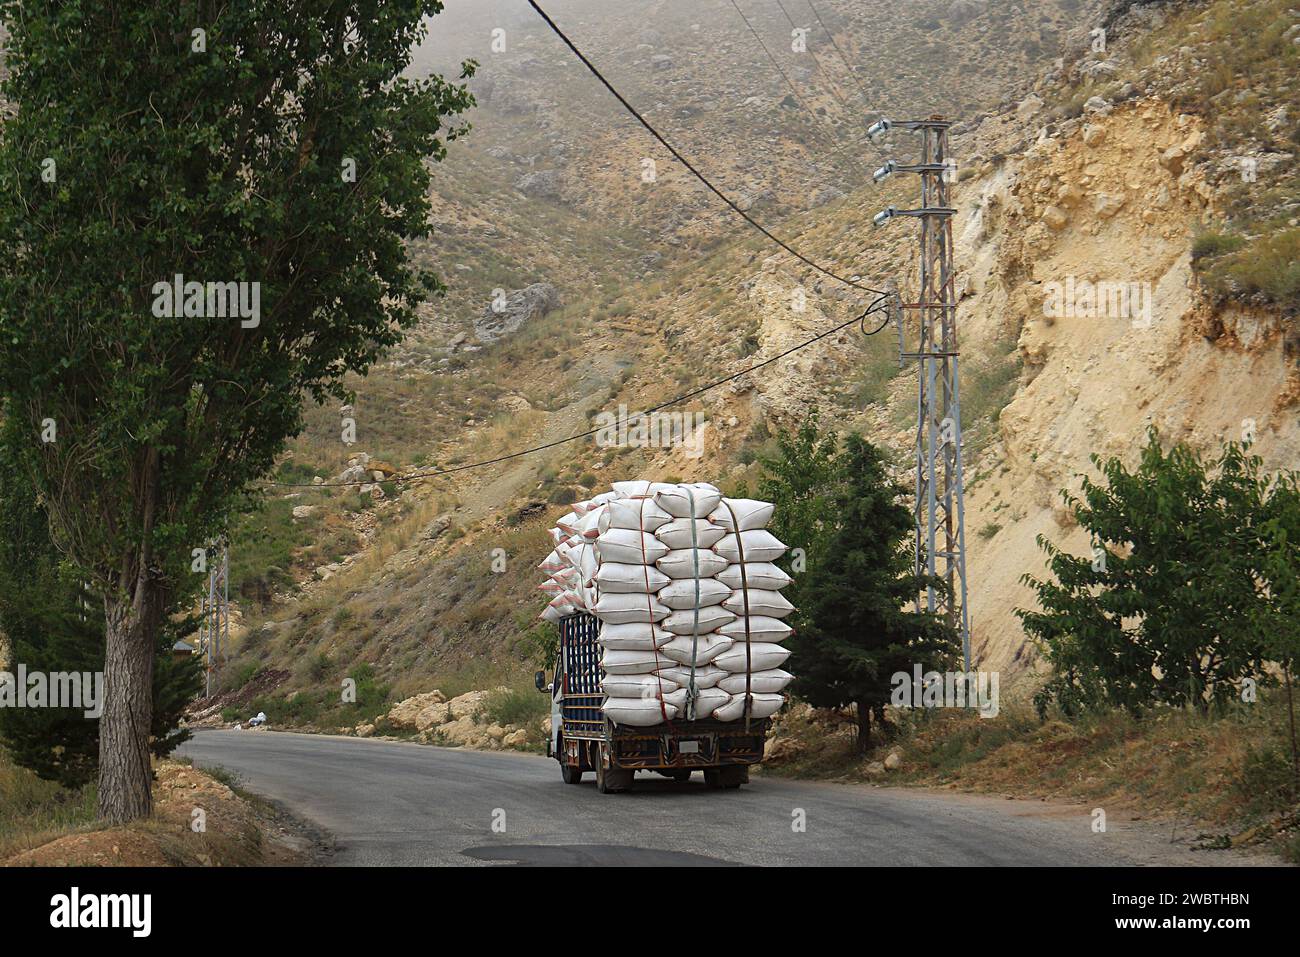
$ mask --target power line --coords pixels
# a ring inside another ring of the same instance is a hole
[[[800,94],[787,73],[755,28],[749,18],[743,11],[736,0],[729,0],[732,6],[745,24],[749,32],[758,43],[769,60],[780,75],[796,101],[808,114],[816,125],[817,115]],[[851,156],[845,157],[841,143],[839,145],[831,135],[827,140],[834,152],[853,166],[865,180],[869,175],[857,159]]]
[[[890,323],[892,316],[887,315],[884,321],[869,332],[865,332],[865,321],[871,315],[886,308],[893,294],[881,293],[865,311],[776,355],[748,367],[740,372],[712,382],[629,417],[629,422],[644,418],[738,379],[847,328],[856,323],[862,325],[864,336],[872,336],[880,332]],[[553,448],[598,434],[603,428],[598,427],[533,447],[505,454],[489,459],[442,469],[419,471],[391,478],[384,481],[404,482],[422,478],[433,478],[493,465]],[[324,483],[299,483],[270,481],[260,483],[264,486],[311,488],[347,487],[374,484],[371,480]]]
[[[821,59],[815,51],[810,50],[818,72],[827,78],[827,88],[845,113],[851,117],[855,115],[853,109],[839,89],[839,85],[831,75],[829,71],[823,68]],[[776,0],[777,5],[793,29],[800,29],[792,17],[783,0]],[[883,155],[879,146],[868,138],[867,143],[879,154]],[[865,91],[859,84],[858,88],[865,104],[866,100]],[[834,38],[830,37],[833,45]],[[823,30],[827,29],[823,23]]]
[[[887,295],[884,290],[874,288],[838,274],[805,255],[775,235],[746,212],[709,180],[699,169],[678,150],[623,96],[542,8],[536,0],[528,0],[529,4],[583,64],[637,121],[702,183],[734,212],[767,238],[797,259],[830,278],[858,289],[880,296]]]
[[[864,106],[869,102],[866,92],[856,72],[817,9],[812,0],[806,0],[809,7],[845,68],[850,78],[856,87],[863,102]]]

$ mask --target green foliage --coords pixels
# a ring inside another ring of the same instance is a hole
[[[1226,236],[1216,251],[1203,251],[1201,258],[1193,254],[1198,270],[1210,288],[1222,295],[1246,299],[1256,297],[1275,305],[1293,310],[1300,309],[1300,228],[1270,232],[1250,240]]]
[[[777,435],[779,455],[764,462],[768,470],[760,482],[760,496],[777,504],[772,530],[782,541],[806,549],[807,571],[802,573],[797,558],[788,561],[794,582],[785,590],[798,609],[795,633],[786,642],[798,667],[791,691],[817,707],[857,706],[860,751],[867,748],[872,715],[882,722],[890,698],[892,674],[920,665],[926,670],[947,668],[958,648],[955,631],[931,614],[904,610],[927,585],[927,578],[914,573],[911,553],[912,513],[901,501],[907,490],[889,480],[884,453],[855,434],[841,442],[834,435],[821,433],[815,413],[796,432]]]
[[[1217,232],[1209,231],[1197,234],[1194,239],[1191,254],[1194,262],[1198,262],[1203,259],[1216,257],[1239,249],[1244,243],[1244,238]]]
[[[294,579],[290,572],[295,550],[307,543],[312,524],[297,525],[291,517],[295,499],[267,498],[253,503],[253,507],[237,518],[230,535],[230,575],[232,596],[238,596],[262,605],[269,603],[274,592],[292,586]]]
[[[836,527],[829,519],[832,514],[832,495],[843,474],[839,438],[832,433],[821,431],[819,412],[814,408],[795,432],[780,430],[775,437],[776,448],[773,454],[759,458],[763,473],[758,482],[758,498],[776,504],[776,509],[770,528],[773,534],[790,548],[779,564],[794,578],[784,593],[797,609],[790,622],[798,627],[806,618],[803,570],[817,566],[826,550],[827,540]],[[764,426],[763,437],[768,435]]]
[[[356,682],[356,702],[352,705],[360,718],[370,718],[383,711],[392,689],[389,685],[378,681],[373,666],[368,663],[361,663],[349,671],[348,676]]]
[[[30,770],[13,764],[5,752],[0,749],[0,859],[40,842],[43,836],[55,837],[62,831],[89,825],[95,818],[96,789],[93,783],[79,789],[68,789],[53,781],[43,780]]]
[[[106,817],[121,822],[148,812],[149,800],[142,709],[126,707],[146,679],[143,665],[164,621],[199,585],[189,570],[190,551],[225,533],[251,482],[268,473],[289,439],[301,432],[305,400],[348,399],[344,374],[365,372],[416,320],[419,303],[443,288],[431,271],[411,265],[407,243],[428,234],[431,167],[466,126],[444,124],[474,105],[466,87],[407,71],[440,0],[365,0],[331,12],[242,0],[199,9],[182,30],[171,6],[2,1],[7,74],[0,92],[12,107],[0,135],[0,329],[0,404],[17,425],[11,449],[46,504],[56,543],[106,603],[111,668],[105,723],[116,727],[124,752],[98,794]],[[251,314],[230,316],[204,284],[244,284],[238,297]],[[169,305],[164,298],[177,276],[200,289]],[[51,422],[56,440],[40,441]]]
[[[562,486],[555,489],[548,497],[548,503],[553,504],[566,505],[574,503],[577,499],[577,494],[574,488],[567,486]]]
[[[207,51],[196,53],[169,8],[138,6],[125,13],[94,5],[2,4],[10,35],[4,93],[17,107],[0,143],[0,232],[12,252],[0,267],[0,329],[7,344],[0,365],[0,393],[10,398],[9,412],[25,424],[24,455],[53,511],[61,542],[89,576],[117,588],[124,556],[148,549],[179,586],[193,545],[221,531],[247,482],[268,472],[287,439],[299,431],[304,398],[346,397],[340,378],[347,370],[363,371],[412,324],[420,299],[441,288],[435,277],[408,265],[405,243],[427,231],[430,156],[439,161],[462,126],[444,130],[443,120],[473,104],[464,87],[401,75],[439,0],[367,3],[348,17],[311,18],[292,7],[227,3],[206,22]],[[236,317],[156,316],[157,284],[179,273],[192,280],[260,282],[260,323],[246,329]],[[35,440],[46,417],[58,425],[59,441],[42,445]],[[59,161],[57,183],[42,182],[38,156]],[[99,56],[106,43],[123,52],[119,59]],[[341,173],[354,160],[355,183]]]
[[[559,628],[554,623],[542,621],[527,629],[516,642],[516,652],[524,656],[526,660],[539,669],[548,669],[554,667],[559,649]]]
[[[501,725],[527,726],[533,724],[550,714],[551,704],[551,696],[540,693],[534,688],[521,689],[511,688],[492,692],[484,702],[484,710],[487,717],[494,723]]]
[[[1138,714],[1155,704],[1207,707],[1233,700],[1243,677],[1268,682],[1265,661],[1284,656],[1262,624],[1289,622],[1294,650],[1296,556],[1286,547],[1296,523],[1293,480],[1278,484],[1260,474],[1260,461],[1239,444],[1227,444],[1208,468],[1193,451],[1180,444],[1165,453],[1153,428],[1136,470],[1129,472],[1118,459],[1093,460],[1104,476],[1099,482],[1084,478],[1081,497],[1062,492],[1078,523],[1094,540],[1094,555],[1077,558],[1039,537],[1054,580],[1022,579],[1036,591],[1041,610],[1017,610],[1028,634],[1041,645],[1055,673],[1036,699],[1041,711],[1055,698],[1064,711],[1119,706]],[[1269,596],[1270,587],[1292,597]]]
[[[227,690],[237,691],[254,678],[262,669],[260,663],[256,661],[246,661],[239,665]]]
[[[49,537],[46,516],[24,475],[7,470],[10,477],[0,489],[0,628],[10,641],[13,667],[23,663],[29,672],[94,674],[103,672],[105,620],[102,601],[61,560]],[[42,777],[76,790],[91,780],[99,760],[99,719],[85,717],[84,709],[4,708],[0,710],[0,736],[15,762]],[[157,757],[165,757],[191,735],[177,727],[181,715],[201,688],[201,673],[197,657],[174,658],[172,645],[195,630],[193,619],[169,620],[159,634],[153,667],[153,715],[150,750]],[[0,466],[7,463],[0,442]]]

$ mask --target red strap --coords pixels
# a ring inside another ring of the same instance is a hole
[[[638,534],[643,559],[642,563],[645,582],[648,614],[652,648],[655,658],[655,675],[657,680],[661,713],[665,723],[671,723],[666,711],[662,687],[662,678],[659,672],[660,660],[654,635],[653,606],[653,597],[649,588],[648,565],[648,559],[645,548],[644,512],[647,498],[643,498],[641,503],[640,510]],[[647,482],[647,493],[650,486]]]
[[[723,501],[732,517],[734,532],[736,536],[742,586],[742,598],[745,623],[746,662],[744,715],[746,733],[750,730],[750,716],[752,699],[751,690],[752,653],[750,638],[750,629],[747,578],[741,532],[736,514],[730,503],[724,499]]]

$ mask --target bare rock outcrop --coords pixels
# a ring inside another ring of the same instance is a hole
[[[557,288],[549,283],[534,283],[513,292],[489,305],[475,321],[475,334],[482,343],[489,344],[515,331],[526,323],[541,317],[559,307],[561,300]]]

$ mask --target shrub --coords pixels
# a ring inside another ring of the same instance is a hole
[[[539,693],[534,687],[526,690],[516,689],[507,689],[494,692],[484,701],[484,712],[492,722],[502,725],[514,725],[519,726],[533,724],[550,714],[551,700],[549,696]]]
[[[577,499],[577,494],[574,488],[567,486],[561,486],[553,491],[548,497],[549,504],[566,505],[574,503]]]
[[[1092,556],[1072,556],[1039,536],[1054,580],[1044,581],[1025,574],[1022,580],[1036,591],[1041,611],[1016,610],[1028,635],[1042,647],[1055,672],[1035,700],[1042,712],[1054,699],[1065,712],[1119,705],[1138,715],[1155,704],[1207,707],[1232,701],[1243,678],[1271,681],[1264,667],[1272,649],[1260,623],[1271,600],[1260,586],[1273,573],[1264,563],[1270,551],[1263,528],[1285,499],[1279,485],[1260,475],[1260,460],[1231,442],[1208,468],[1195,453],[1181,444],[1164,453],[1153,428],[1136,470],[1128,471],[1118,459],[1092,459],[1104,477],[1098,482],[1084,478],[1081,496],[1061,493],[1079,525],[1095,542]]]

